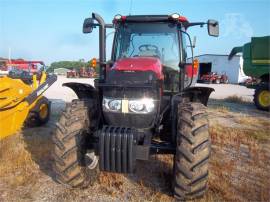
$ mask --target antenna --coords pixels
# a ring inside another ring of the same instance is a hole
[[[133,2],[133,0],[130,0],[130,6],[129,11],[129,15],[131,15],[132,8]]]

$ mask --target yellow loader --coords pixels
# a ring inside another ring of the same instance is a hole
[[[49,120],[50,112],[50,103],[48,99],[41,95],[57,80],[57,76],[53,75],[48,76],[43,71],[39,80],[37,80],[37,75],[33,75],[31,79],[31,83],[25,83],[22,79],[18,78],[11,78],[7,76],[0,77],[0,140],[19,131],[25,123],[32,126],[38,126],[45,123]]]

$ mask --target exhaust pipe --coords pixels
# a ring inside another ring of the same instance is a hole
[[[106,75],[106,41],[105,43],[106,37],[106,28],[105,23],[103,19],[100,15],[96,13],[92,13],[92,18],[96,20],[98,22],[99,26],[99,60],[101,69],[101,73],[100,77],[102,80],[105,79]]]

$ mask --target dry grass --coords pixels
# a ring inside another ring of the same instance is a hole
[[[244,115],[245,116],[240,116],[235,119],[236,122],[242,125],[245,125],[253,129],[243,129],[243,131],[242,132],[246,134],[246,136],[252,137],[253,138],[261,142],[267,142],[270,138],[270,120],[258,118],[250,116]]]
[[[231,95],[233,96],[229,96],[223,100],[226,102],[235,103],[241,104],[246,103],[250,103],[242,97],[235,95]]]
[[[21,202],[22,201],[29,201],[31,198],[34,191],[39,187],[39,180],[45,167],[49,168],[51,157],[50,153],[51,151],[52,145],[50,141],[49,134],[50,130],[40,127],[42,128],[28,129],[24,131],[25,135],[18,133],[12,136],[7,137],[0,141],[0,200],[1,198],[1,192],[6,193],[5,201],[18,201],[19,198]],[[23,187],[27,188],[23,191],[17,191],[24,189]]]
[[[219,125],[215,125],[210,128],[213,146],[213,150],[211,162],[210,189],[221,191],[224,200],[229,201],[244,201],[248,200],[255,201],[268,201],[270,198],[270,183],[269,179],[270,175],[269,171],[270,165],[270,146],[269,148],[270,140],[270,136],[267,130],[259,131],[251,131],[226,127]],[[254,132],[262,135],[263,137],[258,138],[258,135],[254,135]],[[265,127],[262,124],[261,127]]]
[[[83,190],[75,189],[69,189],[54,182],[51,173],[51,158],[50,153],[52,146],[49,133],[51,129],[51,125],[49,129],[43,128],[35,130],[31,129],[24,131],[24,136],[17,135],[4,139],[0,143],[0,201],[112,201],[173,201],[171,187],[173,158],[169,155],[156,155],[149,162],[137,161],[137,170],[135,175],[127,175],[115,174],[103,172],[100,176],[98,181],[94,186]],[[202,199],[193,200],[197,202],[232,201],[269,201],[270,185],[269,181],[270,175],[270,152],[269,121],[265,119],[253,117],[236,113],[232,114],[226,107],[219,109],[213,109],[219,112],[215,115],[223,118],[230,117],[228,122],[217,122],[217,117],[210,117],[210,131],[212,139],[212,153],[210,163],[209,191]],[[231,127],[230,120],[242,127]],[[5,195],[1,195],[4,190]]]
[[[25,144],[24,143],[22,137],[18,134],[17,134],[13,136],[5,139],[0,142],[0,179],[8,183],[11,188],[14,188],[19,186],[24,185],[27,183],[33,183],[34,181],[32,180],[33,172],[33,168],[37,168],[31,157],[31,154],[24,149]]]
[[[215,111],[223,113],[228,113],[229,112],[229,108],[227,106],[219,105],[220,106],[216,106],[215,109],[214,107]]]

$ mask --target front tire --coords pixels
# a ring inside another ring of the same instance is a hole
[[[187,103],[180,103],[178,107],[178,119],[177,128],[176,153],[174,157],[174,195],[176,199],[181,200],[191,199],[195,198],[200,197],[205,193],[207,189],[208,173],[208,162],[210,154],[210,138],[208,128],[208,121],[207,117],[206,108],[203,104],[199,103],[194,103],[191,102]]]
[[[261,110],[269,111],[270,109],[270,94],[269,83],[263,85],[259,85],[255,90],[254,98],[254,102],[257,108]]]
[[[87,101],[83,100],[73,100],[71,104],[72,105],[68,105],[59,120],[56,131],[53,136],[54,148],[54,152],[53,156],[55,161],[54,168],[56,175],[56,180],[61,183],[68,185],[72,187],[80,187],[84,188],[91,184],[97,179],[99,171],[98,157],[95,155],[94,148],[89,147],[89,139],[91,131],[90,130],[95,117],[94,116],[95,106],[91,100]]]
[[[25,122],[25,126],[30,127],[38,127],[44,125],[49,121],[51,112],[51,104],[49,100],[45,97],[42,97],[42,98],[38,100],[33,109],[31,109],[27,118]]]

